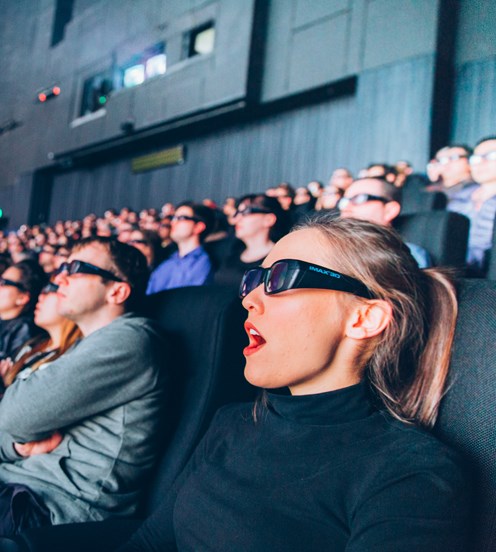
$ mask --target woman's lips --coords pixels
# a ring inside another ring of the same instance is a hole
[[[249,356],[257,352],[266,342],[265,340],[255,327],[250,323],[246,322],[244,327],[249,339],[249,345],[243,349],[243,353],[245,356]]]

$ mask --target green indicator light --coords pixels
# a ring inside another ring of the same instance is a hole
[[[106,96],[100,96],[98,100],[101,105],[105,104],[107,101],[107,100]]]
[[[0,208],[0,218],[3,217],[3,209]]]

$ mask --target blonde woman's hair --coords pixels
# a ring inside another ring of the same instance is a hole
[[[11,385],[20,371],[24,368],[26,362],[35,354],[45,351],[50,348],[51,342],[49,337],[42,336],[41,339],[39,336],[27,343],[33,346],[17,360],[4,378],[4,382],[6,386]],[[65,318],[62,324],[61,345],[49,359],[50,363],[55,360],[65,353],[74,343],[82,337],[81,331],[75,323]],[[41,359],[33,363],[31,367],[32,372],[36,370],[48,360],[43,356]]]
[[[360,280],[371,290],[375,297],[386,301],[392,306],[393,319],[378,339],[364,369],[364,374],[380,399],[392,416],[405,422],[414,422],[430,428],[436,421],[440,402],[445,392],[448,371],[457,315],[457,301],[454,286],[447,272],[437,269],[420,270],[416,262],[396,231],[367,222],[349,219],[331,219],[323,215],[305,222],[295,229],[311,228],[321,233],[329,245],[331,267]]]

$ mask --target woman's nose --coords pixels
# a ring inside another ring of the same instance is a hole
[[[254,311],[258,313],[263,313],[264,309],[264,303],[266,296],[264,292],[264,285],[265,284],[261,283],[243,298],[242,304],[245,309],[250,312]]]

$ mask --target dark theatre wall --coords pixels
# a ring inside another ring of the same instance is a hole
[[[0,134],[0,206],[10,215],[12,227],[30,221],[75,217],[127,204],[137,209],[170,201],[211,197],[219,202],[226,196],[261,190],[283,179],[301,185],[314,178],[326,181],[332,169],[343,164],[355,171],[370,161],[393,161],[407,157],[420,171],[437,142],[451,138],[472,143],[482,135],[495,132],[496,78],[496,0],[74,0],[63,40],[51,48],[55,9],[71,0],[0,0],[0,73],[5,92],[0,107],[0,130],[4,121],[19,121],[19,127]],[[79,114],[83,82],[90,76],[130,59],[133,55],[160,41],[166,41],[168,72],[134,88],[117,91],[110,98],[101,117],[74,125]],[[186,164],[133,175],[130,166],[133,155],[144,154],[179,143],[187,146]],[[185,60],[182,53],[184,36],[190,29],[214,20],[216,39],[214,53]],[[449,72],[454,68],[453,112],[439,122],[436,92],[450,94]],[[340,97],[330,97],[328,85],[356,76],[356,92]],[[42,105],[33,102],[38,90],[54,83],[61,85],[61,96]],[[191,118],[201,116],[207,121],[201,128],[184,126]],[[135,133],[126,137],[120,125],[132,119]],[[139,136],[154,130],[154,139],[144,143]],[[458,25],[450,23],[454,8],[458,6]],[[233,116],[222,120],[215,116],[226,110]],[[116,148],[125,139],[129,149]],[[104,153],[111,144],[117,145],[112,152]]]
[[[269,117],[263,121],[239,125],[186,141],[187,162],[183,165],[133,175],[127,159],[90,170],[69,172],[55,177],[52,199],[51,221],[67,216],[77,218],[93,210],[100,213],[110,206],[131,205],[138,209],[151,206],[158,207],[167,200],[174,202],[190,198],[200,199],[207,196],[220,201],[226,196],[258,191],[283,180],[299,185],[314,179],[327,181],[332,167],[343,166],[361,167],[373,159],[378,160],[408,157],[418,166],[425,161],[425,152],[417,148],[420,142],[427,150],[429,137],[428,125],[412,124],[411,113],[405,112],[404,104],[409,105],[418,120],[427,120],[430,112],[429,89],[431,85],[432,57],[424,56],[383,68],[366,72],[360,78],[356,97],[339,99]],[[70,201],[77,196],[78,202]]]

